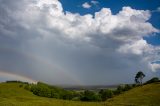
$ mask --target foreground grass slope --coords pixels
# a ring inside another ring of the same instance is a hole
[[[154,83],[142,86],[132,89],[129,91],[122,94],[111,99],[107,101],[107,105],[110,106],[110,105],[113,106],[160,106],[160,82],[156,82],[158,83]]]
[[[57,99],[49,98],[39,97],[32,94],[32,92],[30,92],[24,89],[25,88],[21,88],[18,86],[22,84],[14,83],[0,83],[0,106],[103,106],[101,105],[102,103],[85,102],[72,101],[58,100]]]
[[[20,84],[16,83],[0,83],[0,106],[121,106],[159,106],[160,104],[160,83],[156,83],[142,86],[143,87],[138,87],[124,93],[109,100],[105,102],[89,102],[71,101],[59,100],[51,98],[47,98],[39,97],[34,95],[30,92],[24,89],[19,87]]]

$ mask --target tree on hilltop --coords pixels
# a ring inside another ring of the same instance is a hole
[[[145,76],[145,74],[141,71],[140,71],[136,74],[135,78],[135,82],[138,84],[142,84],[142,81]]]

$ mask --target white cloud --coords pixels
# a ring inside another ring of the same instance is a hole
[[[95,0],[92,0],[91,3],[95,5],[99,4],[99,2]]]
[[[56,0],[38,0],[35,2],[22,0],[20,3],[15,1],[1,2],[5,0],[0,0],[0,10],[3,12],[0,12],[0,33],[2,37],[0,37],[0,46],[11,49],[11,51],[4,53],[0,51],[0,68],[11,68],[13,70],[22,70],[24,66],[28,70],[32,70],[35,74],[31,76],[37,78],[50,82],[55,81],[63,82],[64,80],[61,78],[69,79],[73,77],[73,76],[80,80],[89,84],[96,83],[96,84],[105,83],[104,81],[111,81],[114,83],[118,83],[118,81],[126,81],[126,77],[129,79],[135,72],[135,71],[140,69],[145,71],[149,70],[148,64],[156,59],[159,55],[159,47],[154,47],[148,44],[143,38],[145,36],[149,36],[155,33],[159,33],[159,30],[153,27],[149,20],[151,16],[151,12],[147,10],[137,10],[130,7],[123,7],[121,11],[114,15],[109,8],[102,8],[98,13],[97,11],[94,15],[90,14],[82,15],[68,12],[64,13],[64,11],[60,1]],[[21,58],[16,58],[17,63],[12,60],[17,56],[16,53],[21,51],[26,54],[28,53],[33,57],[37,56],[42,60],[46,61],[41,63],[36,61],[33,62],[33,58],[25,59],[22,54]],[[56,71],[57,67],[61,67],[62,72]],[[29,76],[32,75],[28,72],[22,72],[26,74],[25,75]],[[92,73],[92,77],[90,78],[86,75]],[[112,76],[116,76],[117,79],[113,80]],[[28,66],[31,62],[33,64]],[[72,80],[68,80],[67,83],[71,81]],[[51,66],[55,64],[55,67]],[[59,75],[63,75],[60,78]],[[13,47],[15,50],[12,51]],[[128,75],[127,77],[126,72]]]
[[[45,9],[50,12],[51,15],[58,16],[62,14],[63,10],[61,3],[57,0],[37,0],[37,4],[35,6],[39,7],[39,8],[44,10]]]
[[[146,41],[142,39],[137,41],[131,42],[121,46],[118,50],[119,52],[124,53],[130,53],[128,54],[132,53],[138,55],[142,55],[146,52],[148,52],[150,48]]]
[[[159,8],[158,6],[157,11],[160,12],[160,7]]]
[[[160,64],[156,63],[152,63],[154,64],[151,64],[151,67],[153,72],[160,71]]]
[[[82,7],[88,9],[92,7],[88,2],[84,2],[86,3],[82,4]]]

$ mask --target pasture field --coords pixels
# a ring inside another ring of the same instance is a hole
[[[160,83],[155,83],[142,86],[134,88],[110,99],[105,102],[88,102],[74,101],[60,100],[51,98],[39,97],[35,95],[31,92],[19,87],[20,84],[16,83],[0,83],[0,106],[160,106]]]
[[[108,104],[106,105],[117,106],[160,106],[160,82],[156,82],[158,83],[154,83],[146,85],[145,85],[135,88],[134,88],[115,97],[110,99],[106,102]]]

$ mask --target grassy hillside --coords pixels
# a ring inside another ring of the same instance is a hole
[[[25,88],[21,88],[18,86],[22,84],[14,83],[1,83],[0,86],[0,106],[101,106],[101,103],[85,102],[71,101],[59,100],[51,98],[49,98],[39,97],[34,95],[30,92],[24,89]]]
[[[160,103],[160,83],[156,83],[142,86],[143,87],[138,87],[124,93],[111,99],[104,103],[105,102],[89,102],[71,101],[59,100],[51,98],[47,98],[39,97],[34,95],[30,92],[24,89],[19,87],[20,84],[16,83],[0,83],[0,106],[121,106],[119,105],[126,106],[158,106]]]
[[[129,91],[125,92],[122,94],[111,99],[107,101],[108,106],[111,106],[109,105],[114,106],[160,106],[160,83],[153,83],[151,84],[150,84],[142,86],[132,89]]]

